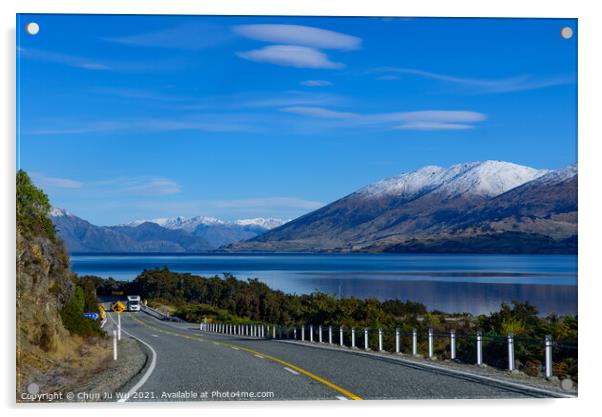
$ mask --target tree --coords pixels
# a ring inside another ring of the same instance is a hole
[[[51,208],[47,195],[33,184],[27,173],[22,170],[18,170],[16,178],[16,195],[17,227],[23,231],[32,234],[40,234],[55,241],[54,227],[48,215]]]

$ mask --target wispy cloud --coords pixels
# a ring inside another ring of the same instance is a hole
[[[469,92],[477,94],[502,93],[531,90],[563,85],[575,83],[575,78],[571,76],[537,77],[530,75],[520,75],[507,78],[493,79],[489,79],[462,77],[455,76],[432,72],[411,68],[387,67],[382,67],[374,70],[375,71],[387,74],[378,77],[378,79],[387,79],[392,80],[399,77],[392,74],[405,74],[444,82],[463,87]]]
[[[354,50],[361,47],[362,39],[357,37],[342,33],[309,26],[300,25],[278,24],[252,24],[236,26],[233,29],[236,33],[251,39],[272,43],[303,46],[322,49]]]
[[[327,54],[321,50],[326,49],[332,49],[345,51],[359,49],[362,42],[361,38],[338,32],[309,26],[280,24],[255,24],[253,25],[242,25],[233,27],[234,32],[247,38],[276,44],[248,51],[236,52],[239,57],[252,61],[299,68],[328,69],[338,69],[346,67],[343,63],[332,61]]]
[[[20,57],[60,64],[72,67],[90,70],[108,70],[112,68],[109,65],[87,58],[38,49],[26,48],[19,47],[17,51]]]
[[[182,191],[182,187],[176,182],[170,179],[164,178],[143,178],[135,178],[122,181],[121,182],[120,186],[123,192],[138,194],[139,195],[167,195],[176,194]]]
[[[457,130],[470,129],[475,127],[477,122],[485,121],[487,116],[482,113],[472,111],[458,110],[433,110],[406,112],[395,112],[366,114],[350,112],[343,112],[321,107],[312,107],[296,106],[282,108],[281,111],[310,117],[343,121],[346,126],[384,125],[394,129],[413,130]]]
[[[331,61],[327,55],[317,49],[305,46],[287,45],[271,45],[262,48],[243,52],[238,52],[237,55],[242,58],[252,61],[269,63],[284,66],[289,66],[297,68],[332,69],[339,69],[344,67],[344,64]]]
[[[20,58],[47,62],[70,67],[98,71],[142,72],[167,71],[179,71],[186,67],[186,61],[179,58],[164,59],[159,61],[155,60],[145,61],[138,60],[134,61],[101,60],[93,59],[82,56],[68,54],[46,50],[31,48],[25,48],[19,47],[17,50]]]
[[[411,130],[423,130],[427,131],[440,130],[463,130],[470,129],[474,128],[474,125],[455,123],[429,122],[410,122],[394,127],[394,129]]]
[[[65,178],[48,176],[41,173],[34,172],[30,173],[33,180],[36,184],[44,189],[56,188],[63,189],[77,189],[82,188],[83,184],[82,182],[76,180]]]
[[[131,46],[168,48],[193,50],[206,48],[220,45],[229,40],[233,35],[218,25],[214,25],[197,23],[198,24],[189,24],[153,31],[142,33],[109,38],[102,38],[106,41]]]
[[[268,208],[276,210],[289,209],[313,210],[323,206],[323,202],[315,201],[292,197],[263,197],[259,198],[255,198],[232,200],[217,200],[210,203],[216,207],[223,208],[249,209]]]
[[[255,216],[289,218],[295,218],[308,212],[324,206],[325,203],[300,197],[282,196],[271,196],[239,199],[217,200],[204,200],[200,199],[184,200],[172,198],[167,199],[157,198],[138,198],[134,200],[116,199],[108,199],[98,204],[105,210],[117,210],[120,214],[127,213],[130,217],[123,219],[124,223],[140,218],[159,217],[169,217],[180,215],[188,217],[200,215],[213,216],[225,219],[235,219],[246,218]]]
[[[156,118],[138,119],[92,120],[67,120],[62,121],[54,120],[45,124],[41,122],[35,123],[36,128],[23,128],[22,134],[40,136],[65,135],[97,134],[119,132],[159,132],[182,131],[226,132],[248,132],[258,130],[253,118],[234,114],[207,114],[185,118],[161,119]]]
[[[345,112],[337,111],[325,108],[317,107],[312,107],[292,106],[280,109],[284,112],[314,117],[320,118],[333,119],[344,119],[355,118],[362,117],[358,114],[349,112]]]
[[[321,87],[332,86],[333,84],[332,82],[325,80],[305,80],[300,82],[300,84],[309,87]]]

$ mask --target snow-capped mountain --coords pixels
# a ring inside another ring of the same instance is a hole
[[[259,217],[261,218],[242,219],[234,221],[235,224],[242,226],[254,226],[266,229],[266,230],[270,230],[280,226],[290,221],[290,219],[286,220],[281,219],[277,218],[263,218]]]
[[[452,252],[504,252],[571,253],[576,250],[577,218],[577,166],[572,166],[554,171],[533,168],[502,161],[485,161],[460,164],[449,167],[429,166],[377,182],[250,240],[231,245],[231,250],[278,251],[350,251],[399,252],[417,251]]]
[[[52,208],[50,216],[59,234],[72,252],[197,252],[217,249],[222,246],[243,240],[250,239],[285,222],[279,219],[264,218],[246,219],[229,222],[222,221],[214,217],[198,216],[187,219],[183,217],[161,218],[150,220],[138,220],[125,225],[113,226],[96,226],[60,208]]]
[[[218,225],[235,226],[251,226],[267,230],[275,228],[287,222],[288,221],[276,218],[261,218],[241,219],[233,221],[224,221],[214,217],[202,216],[196,216],[188,219],[181,216],[169,218],[160,218],[148,220],[137,220],[127,224],[127,226],[135,227],[145,223],[154,223],[169,229],[180,229],[192,232],[200,226],[213,226]]]
[[[66,217],[73,216],[71,213],[64,209],[60,208],[52,207],[49,214],[50,214],[51,217]]]
[[[197,216],[190,218],[186,218],[182,216],[176,216],[178,217],[164,218],[159,218],[147,220],[136,220],[125,225],[135,227],[145,223],[153,223],[168,229],[181,229],[189,231],[192,231],[200,225],[213,225],[224,224],[226,223],[214,217],[202,216]]]
[[[547,174],[549,170],[540,170],[507,162],[491,161],[475,162],[454,165],[448,168],[444,168],[437,166],[427,166],[412,172],[404,173],[398,176],[380,181],[364,188],[357,193],[366,197],[396,196],[402,198],[411,198],[429,192],[435,192],[443,194],[449,198],[469,194],[487,197],[494,197],[525,183]]]

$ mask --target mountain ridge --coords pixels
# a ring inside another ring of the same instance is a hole
[[[429,166],[374,183],[288,223],[247,241],[233,244],[224,249],[238,251],[289,251],[382,252],[425,251],[444,252],[447,246],[453,252],[511,252],[513,240],[521,252],[576,252],[577,216],[577,165],[553,171],[541,170],[501,161],[485,161],[454,165],[448,168]],[[522,239],[527,243],[521,246],[515,239]],[[529,210],[522,207],[528,200]]]
[[[158,219],[154,221],[137,221],[126,225],[110,226],[97,226],[75,215],[64,209],[53,207],[50,212],[50,217],[58,233],[65,242],[70,252],[89,253],[120,252],[118,253],[139,252],[173,253],[184,252],[206,252],[237,241],[250,239],[268,230],[268,226],[284,223],[279,219],[243,219],[232,222],[226,222],[214,218],[199,216],[188,219],[181,217]]]

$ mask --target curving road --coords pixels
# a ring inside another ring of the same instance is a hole
[[[169,323],[158,320],[144,313],[122,313],[123,337],[134,337],[146,345],[151,360],[140,377],[129,386],[130,394],[127,401],[154,400],[273,400],[422,399],[445,398],[513,398],[549,396],[523,387],[515,387],[474,376],[459,375],[375,355],[364,355],[345,350],[316,348],[308,344],[290,343],[200,332],[196,326],[188,323]],[[108,328],[114,327],[114,318],[111,313]]]

